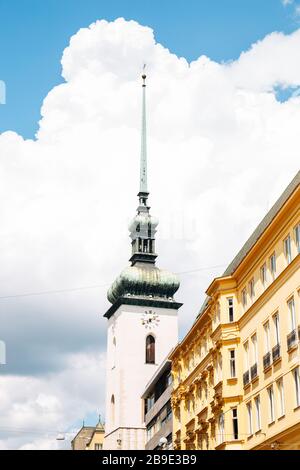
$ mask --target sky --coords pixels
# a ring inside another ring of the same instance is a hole
[[[189,62],[204,54],[217,61],[227,61],[235,59],[254,42],[262,38],[271,31],[282,31],[288,34],[298,27],[297,2],[274,0],[211,0],[165,0],[161,2],[143,2],[139,0],[62,0],[0,0],[0,56],[1,60],[0,79],[5,81],[7,88],[7,103],[5,107],[0,107],[0,131],[13,129],[26,137],[33,137],[38,128],[41,104],[52,87],[62,82],[60,59],[63,51],[68,44],[69,38],[79,30],[99,18],[113,20],[121,16],[127,19],[134,19],[141,24],[150,25],[155,31],[156,39],[176,55],[185,57]]]
[[[150,201],[153,213],[160,220],[157,236],[158,265],[179,274],[182,283],[175,299],[184,303],[179,315],[181,337],[193,323],[211,280],[221,273],[299,169],[300,75],[300,31],[298,21],[298,2],[264,1],[238,1],[191,2],[157,2],[33,1],[0,1],[1,35],[1,59],[0,80],[6,81],[7,104],[0,104],[0,220],[0,337],[7,345],[7,364],[0,369],[0,449],[53,449],[69,445],[70,438],[83,420],[94,425],[98,414],[104,414],[106,323],[103,315],[109,306],[105,292],[116,277],[128,264],[130,245],[127,228],[137,206],[141,104],[140,70],[147,61],[148,144]],[[65,444],[55,440],[58,432],[67,432]]]

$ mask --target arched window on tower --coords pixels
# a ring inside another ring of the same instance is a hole
[[[149,364],[155,364],[155,339],[152,335],[148,335],[146,339],[146,363]]]

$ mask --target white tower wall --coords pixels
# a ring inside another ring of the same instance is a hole
[[[176,309],[137,306],[121,305],[108,320],[107,349],[106,413],[106,421],[105,425],[106,435],[103,448],[111,450],[145,449],[145,429],[143,421],[143,404],[141,397],[147,384],[158,367],[167,356],[171,349],[178,343],[178,318]],[[150,333],[155,339],[155,364],[146,364],[146,338]],[[160,317],[157,326],[146,328],[142,323],[142,317],[145,312],[151,310]],[[114,405],[111,401],[114,396]]]

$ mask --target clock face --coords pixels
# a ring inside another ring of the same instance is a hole
[[[154,328],[158,326],[160,321],[158,314],[157,314],[151,310],[147,311],[144,311],[146,312],[142,315],[141,322],[142,320],[142,325],[144,325],[146,329]]]

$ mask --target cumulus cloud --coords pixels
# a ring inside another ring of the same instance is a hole
[[[73,35],[62,57],[62,72],[65,82],[51,90],[44,100],[40,125],[35,140],[25,140],[14,132],[0,134],[1,184],[0,273],[1,287],[0,298],[1,336],[7,347],[7,365],[3,367],[0,388],[1,426],[44,430],[43,425],[67,431],[92,410],[103,411],[104,359],[95,359],[104,354],[106,325],[102,315],[107,310],[106,290],[115,277],[127,264],[130,253],[127,225],[134,213],[138,188],[141,96],[139,72],[146,61],[148,72],[149,181],[152,211],[160,220],[158,239],[159,265],[179,273],[207,267],[197,273],[183,274],[177,299],[185,303],[180,313],[181,336],[194,320],[212,276],[219,275],[263,216],[299,169],[299,146],[300,99],[296,93],[283,103],[277,100],[277,89],[300,88],[300,30],[288,35],[272,33],[242,53],[238,60],[228,63],[216,63],[204,55],[190,64],[156,42],[153,31],[135,22],[119,19],[113,22],[99,21]],[[42,434],[15,438],[1,432],[1,448],[53,448],[57,445],[45,430]],[[67,289],[98,284],[99,288],[15,298],[15,294]]]

